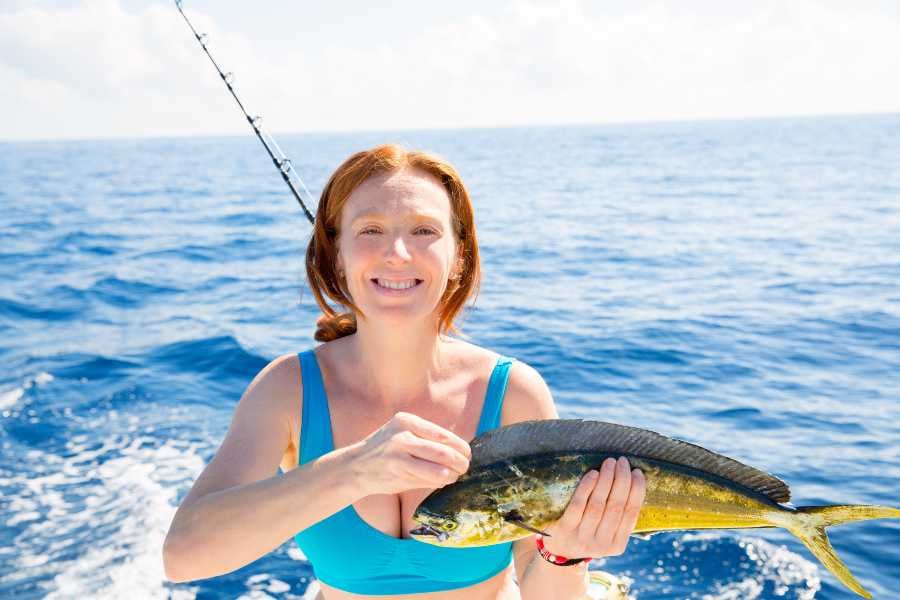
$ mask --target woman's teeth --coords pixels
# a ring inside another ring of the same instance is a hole
[[[410,288],[418,284],[421,280],[413,279],[402,281],[392,281],[379,279],[375,279],[376,284],[382,287],[393,289],[401,290]]]

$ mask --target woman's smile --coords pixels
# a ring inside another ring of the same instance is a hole
[[[412,278],[402,280],[381,278],[369,279],[375,289],[381,294],[389,296],[403,296],[412,294],[417,287],[423,282],[423,280]]]

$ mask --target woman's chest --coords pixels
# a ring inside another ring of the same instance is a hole
[[[477,431],[483,403],[483,390],[473,390],[471,385],[445,389],[440,395],[386,410],[366,405],[365,399],[348,395],[335,394],[331,401],[331,417],[334,448],[349,446],[369,436],[400,411],[409,412],[454,432],[464,440],[471,440]],[[357,516],[367,525],[387,535],[398,538],[408,538],[410,530],[416,526],[412,519],[415,509],[433,488],[409,489],[399,494],[377,494],[364,497],[351,505]]]

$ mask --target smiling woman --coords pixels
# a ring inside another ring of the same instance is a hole
[[[581,481],[581,503],[573,503],[566,526],[539,546],[533,537],[476,548],[459,549],[428,545],[413,538],[415,508],[433,490],[454,482],[469,469],[469,439],[500,426],[528,420],[558,418],[552,397],[542,377],[531,367],[455,337],[454,320],[479,286],[480,268],[472,205],[459,173],[441,157],[386,144],[353,155],[337,168],[323,191],[306,255],[306,270],[315,299],[323,312],[315,336],[321,346],[275,359],[253,380],[239,403],[226,438],[179,508],[166,539],[165,560],[168,577],[182,582],[231,571],[264,555],[291,535],[311,563],[327,600],[412,595],[446,600],[584,598],[587,588],[587,558],[622,553],[644,497],[644,478],[622,458],[616,468],[588,474]],[[265,478],[280,464],[284,476]],[[359,560],[348,564],[348,543]]]

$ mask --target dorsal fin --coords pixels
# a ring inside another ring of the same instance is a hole
[[[472,456],[470,469],[515,457],[549,452],[553,453],[569,451],[582,452],[604,452],[664,461],[706,472],[726,479],[764,495],[777,503],[790,501],[790,491],[786,483],[767,473],[691,443],[665,436],[649,430],[605,422],[576,419],[552,419],[516,423],[487,432],[471,441]]]

